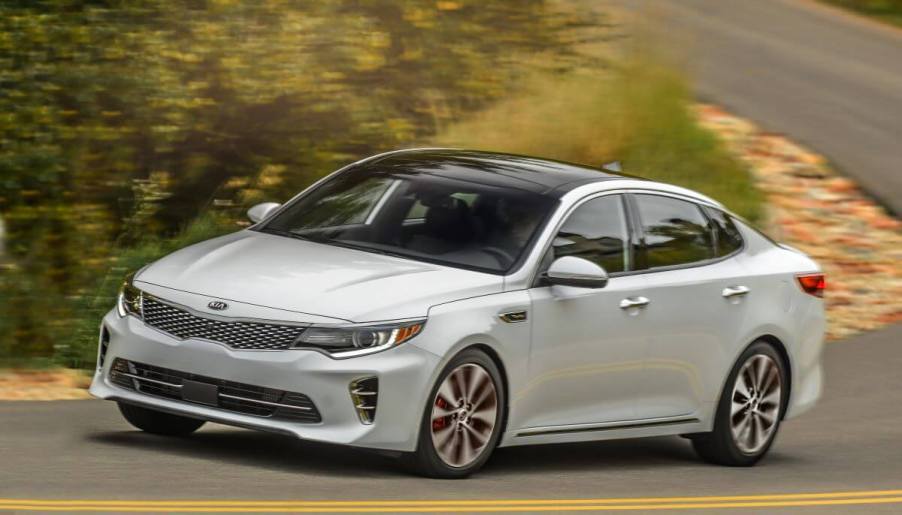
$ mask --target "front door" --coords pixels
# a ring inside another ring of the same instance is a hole
[[[533,333],[532,337],[528,386],[516,395],[519,428],[532,428],[634,420],[636,382],[641,378],[648,341],[643,330],[644,310],[642,305],[620,308],[624,299],[639,299],[645,295],[646,279],[641,275],[628,275],[631,266],[630,241],[623,195],[609,194],[588,199],[572,211],[555,238],[545,262],[546,267],[555,258],[569,255],[587,259],[601,265],[612,277],[604,288],[596,289],[541,285],[530,290]]]

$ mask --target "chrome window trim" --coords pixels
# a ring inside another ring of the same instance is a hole
[[[746,247],[746,243],[745,238],[742,238],[742,245],[731,253],[726,255],[687,263],[642,269],[635,271],[628,275],[646,274],[695,268],[712,265],[730,259],[743,252]],[[641,190],[637,191],[631,191],[627,194],[655,195],[669,197],[695,204],[699,209],[703,217],[710,222],[708,214],[698,206],[703,206],[718,210],[728,215],[732,214],[723,207],[707,202],[700,202],[690,197],[671,193],[672,192],[660,192],[652,190]],[[633,203],[632,209],[637,210],[635,204],[635,199],[629,197],[628,201]]]
[[[577,208],[586,202],[608,195],[622,195],[626,220],[630,241],[637,235],[638,229],[635,225],[632,202],[634,200],[627,197],[631,194],[648,194],[668,197],[715,209],[749,224],[743,218],[736,215],[721,205],[687,195],[650,188],[629,187],[598,191],[586,194],[573,202],[565,211],[544,243],[529,278],[526,289],[541,287],[539,281],[541,273],[542,258],[546,254],[559,230]],[[726,255],[701,261],[664,267],[659,267],[610,273],[609,278],[615,278],[693,268],[711,265],[734,257],[744,251],[748,242],[743,237],[742,246],[731,253]],[[630,256],[630,263],[635,266],[634,256]],[[703,209],[699,209],[704,217],[708,218]],[[632,253],[633,249],[629,245],[627,250]]]

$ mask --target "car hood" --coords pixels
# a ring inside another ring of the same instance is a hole
[[[278,309],[357,322],[423,317],[431,306],[455,300],[503,291],[503,280],[501,276],[471,271],[252,231],[245,230],[190,246],[173,253],[148,266],[135,277],[136,283],[146,283],[191,293]]]

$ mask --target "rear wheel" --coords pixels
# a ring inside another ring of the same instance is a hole
[[[475,349],[465,351],[454,358],[444,369],[430,395],[421,425],[417,450],[410,458],[415,469],[423,475],[440,478],[464,478],[482,467],[497,444],[500,435],[505,398],[500,373],[494,362],[484,353]]]
[[[736,363],[722,393],[715,417],[714,431],[693,437],[693,445],[697,453],[708,462],[731,466],[752,466],[765,455],[775,439],[781,420],[785,403],[787,376],[786,368],[781,357],[772,346],[760,340],[748,348]]]
[[[204,425],[205,421],[171,414],[123,403],[118,403],[119,409],[125,419],[136,428],[149,433],[168,436],[184,436],[192,433]]]

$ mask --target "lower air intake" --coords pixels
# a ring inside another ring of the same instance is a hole
[[[378,379],[375,377],[368,377],[352,381],[349,386],[352,401],[362,424],[372,424],[375,420],[378,396]]]
[[[261,417],[304,423],[317,423],[321,421],[321,417],[314,403],[304,394],[209,377],[116,358],[110,370],[110,381],[117,386],[149,395],[190,403],[209,405],[226,411]],[[196,386],[199,382],[209,394],[209,399],[199,400],[183,391],[183,386]]]

